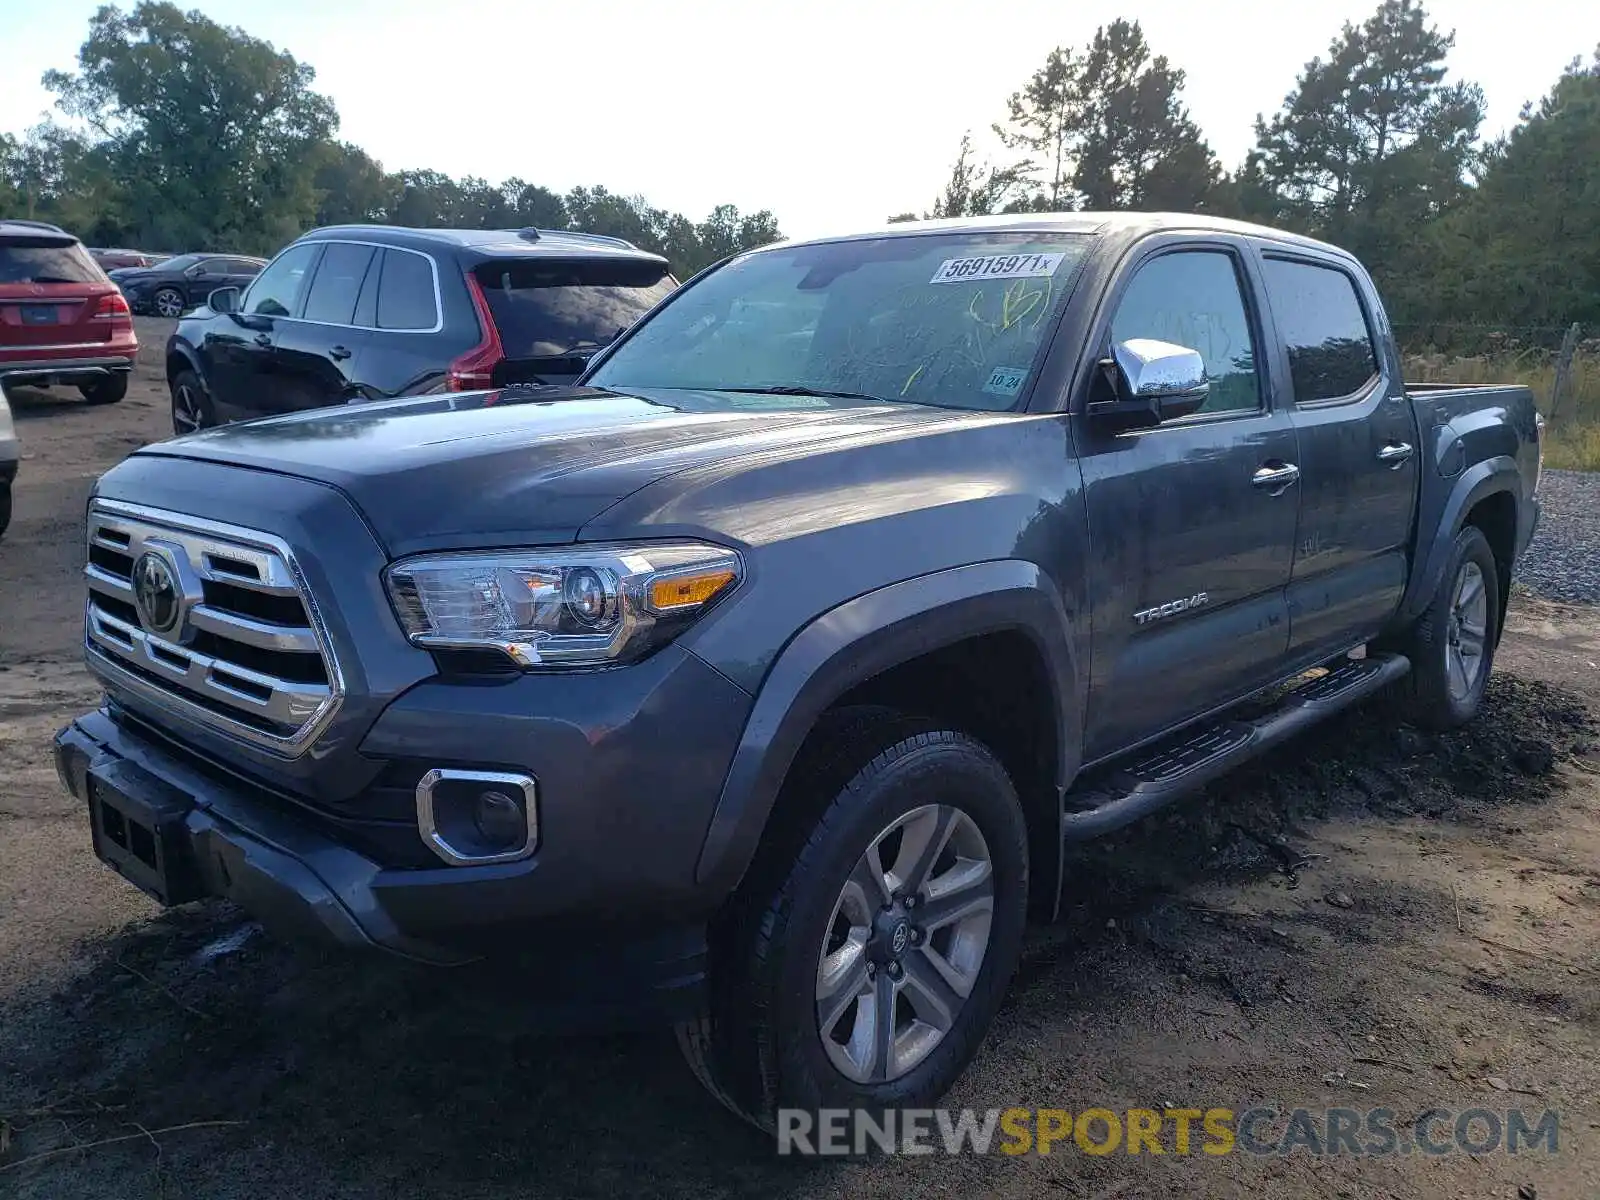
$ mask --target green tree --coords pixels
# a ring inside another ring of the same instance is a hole
[[[567,229],[569,219],[565,203],[560,195],[546,188],[526,183],[521,178],[512,178],[502,184],[502,191],[519,227]]]
[[[993,129],[1007,149],[1023,150],[1026,156],[1011,169],[1011,174],[1020,182],[1037,189],[1039,209],[1051,211],[1074,208],[1073,179],[1075,157],[1083,123],[1082,69],[1069,49],[1058,46],[1047,55],[1045,63],[1022,89],[1008,98],[1009,119]],[[963,159],[968,146],[963,142]]]
[[[97,10],[78,55],[78,72],[49,71],[43,78],[65,113],[86,123],[125,184],[130,220],[156,242],[219,249],[272,250],[310,223],[316,215],[315,152],[338,124],[332,102],[312,89],[314,69],[239,29],[225,27],[196,11],[186,13],[171,3],[143,0],[128,14],[109,4]]]
[[[990,163],[980,163],[975,159],[970,132],[962,136],[957,156],[944,189],[927,215],[932,218],[986,215],[1003,211],[1015,211],[1029,206],[1025,194],[1025,166],[998,168]]]
[[[1206,206],[1221,174],[1217,162],[1180,100],[1186,76],[1163,56],[1153,56],[1139,23],[1120,19],[1100,28],[1080,53],[1058,46],[1023,88],[1009,98],[1007,121],[994,127],[1003,144],[1026,155],[1008,170],[1019,188],[1005,197],[1002,208],[1052,211],[1075,209],[1192,209]]]
[[[1427,314],[1435,319],[1501,321],[1514,325],[1562,326],[1577,320],[1589,329],[1600,328],[1600,51],[1587,64],[1576,58],[1538,105],[1524,107],[1518,126],[1487,150],[1485,169],[1475,195],[1439,233],[1440,265],[1436,280],[1440,310]]]
[[[1360,27],[1347,23],[1325,58],[1308,62],[1282,109],[1270,122],[1257,118],[1257,146],[1245,170],[1244,204],[1252,215],[1292,225],[1346,246],[1369,262],[1402,315],[1418,306],[1432,246],[1420,235],[1466,196],[1484,107],[1481,90],[1471,83],[1446,83],[1446,60],[1454,38],[1432,26],[1417,0],[1386,0]]]
[[[1079,69],[1076,123],[1077,164],[1071,180],[1089,209],[1190,210],[1203,207],[1220,174],[1215,158],[1180,101],[1186,74],[1162,56],[1153,56],[1139,24],[1120,19],[1097,30]]]
[[[349,143],[330,141],[316,147],[313,181],[317,199],[315,221],[318,226],[383,221],[398,203],[397,179],[386,174],[381,165],[359,148]]]

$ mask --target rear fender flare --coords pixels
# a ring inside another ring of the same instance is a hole
[[[1455,538],[1465,522],[1468,513],[1483,499],[1500,492],[1509,492],[1517,504],[1520,523],[1522,506],[1521,478],[1516,461],[1509,456],[1500,455],[1479,462],[1465,469],[1452,488],[1431,534],[1424,528],[1419,529],[1419,543],[1415,569],[1397,618],[1400,625],[1415,620],[1431,602],[1447,564]]]
[[[1052,580],[1034,563],[1012,559],[978,563],[911,579],[862,595],[816,618],[790,641],[770,669],[758,693],[710,823],[696,870],[696,883],[723,894],[737,887],[755,852],[790,765],[818,718],[830,705],[856,685],[915,658],[974,636],[1014,631],[1027,635],[1041,654],[1050,683],[1057,728],[1057,789],[1064,788],[1080,760],[1081,729],[1074,716],[1080,707],[1076,653],[1069,635],[1070,624]]]

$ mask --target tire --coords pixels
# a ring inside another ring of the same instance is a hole
[[[129,385],[129,374],[125,372],[118,372],[89,384],[80,385],[79,390],[85,401],[95,405],[113,404],[121,401],[126,395]]]
[[[1477,716],[1492,668],[1503,601],[1496,558],[1481,529],[1470,525],[1457,532],[1448,562],[1428,607],[1404,635],[1389,646],[1409,657],[1412,670],[1397,686],[1396,699],[1403,718],[1424,729],[1442,732],[1460,727]],[[1475,643],[1479,653],[1470,654]]]
[[[193,370],[183,369],[170,382],[171,407],[174,435],[180,435],[215,426],[217,422],[211,399],[198,375]]]
[[[0,538],[3,536],[10,522],[12,514],[12,498],[11,483],[0,483]]]
[[[151,302],[153,310],[157,316],[172,319],[180,317],[187,306],[183,295],[179,290],[172,288],[162,288],[155,293]]]
[[[854,709],[826,719],[790,772],[776,815],[741,886],[711,928],[708,1014],[678,1028],[678,1042],[693,1072],[721,1103],[762,1130],[774,1131],[779,1109],[855,1108],[873,1111],[930,1104],[947,1091],[970,1061],[998,1009],[1019,960],[1027,905],[1027,829],[1016,791],[1000,762],[969,736],[881,709]],[[920,882],[918,903],[894,908],[887,901],[885,873],[898,869]],[[910,866],[916,847],[943,846],[925,875]],[[836,980],[851,980],[828,999],[822,997],[825,964]],[[873,1006],[892,994],[889,1023],[875,1024]],[[876,847],[884,871],[873,874],[866,854]],[[863,903],[874,880],[885,884],[872,903]]]

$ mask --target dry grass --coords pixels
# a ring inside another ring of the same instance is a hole
[[[1600,472],[1600,345],[1590,342],[1576,355],[1558,411],[1552,412],[1555,364],[1548,352],[1529,350],[1474,356],[1448,356],[1440,354],[1414,354],[1404,357],[1404,377],[1415,382],[1461,383],[1522,383],[1532,388],[1539,410],[1549,422],[1545,437],[1545,465],[1552,468]]]

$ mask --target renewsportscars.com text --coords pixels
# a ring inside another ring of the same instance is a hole
[[[1284,1155],[1289,1154],[1371,1156],[1558,1152],[1560,1115],[1553,1111],[1430,1108],[1410,1118],[1386,1108],[1281,1109],[1262,1105],[1241,1111],[1226,1108],[1086,1109],[1076,1112],[1054,1108],[854,1110],[850,1109],[779,1110],[777,1132],[780,1155],[859,1155],[874,1151],[897,1154],[1045,1154],[1065,1152],[1093,1155]]]

